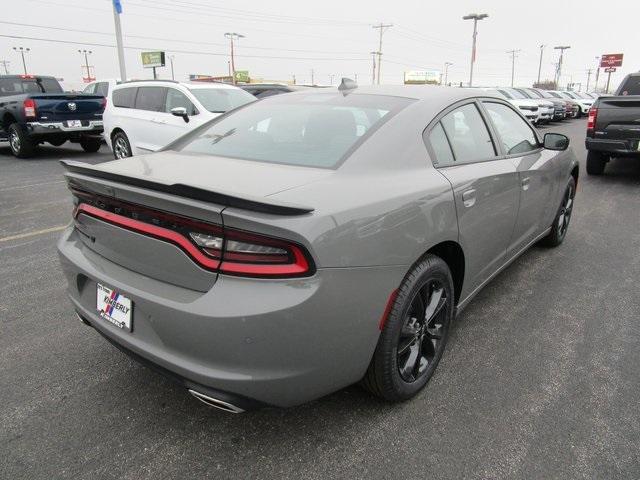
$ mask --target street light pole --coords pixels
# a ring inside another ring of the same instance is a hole
[[[172,80],[175,80],[174,69],[174,61],[175,55],[170,55],[169,57],[170,61],[171,71]]]
[[[450,62],[445,62],[444,66],[445,68],[444,80],[444,84],[445,86],[447,85],[448,77],[448,68],[454,64]]]
[[[597,56],[595,58],[597,62],[596,69],[595,79],[594,92],[598,93],[597,92],[597,89],[599,76],[600,66],[600,58],[601,57]]]
[[[560,51],[560,55],[558,63],[557,72],[556,88],[559,88],[559,86],[561,79],[561,74],[563,61],[563,57],[564,51],[571,48],[570,46],[557,46],[553,48]]]
[[[21,46],[19,47],[13,47],[14,52],[15,51],[20,52],[22,59],[24,74],[27,75],[27,70],[25,58],[25,52],[29,52],[31,48],[25,48]]]
[[[489,16],[488,14],[480,14],[474,13],[461,17],[465,20],[473,20],[474,24],[472,40],[472,47],[470,67],[469,87],[473,86],[472,85],[473,79],[473,70],[476,57],[476,51],[477,29],[477,22]]]
[[[82,49],[78,49],[79,54],[84,54],[85,62],[85,66],[87,73],[87,82],[90,82],[91,80],[90,67],[88,61],[88,55],[93,53],[92,52],[91,50]]]
[[[234,38],[236,39],[245,38],[245,36],[234,32],[228,32],[224,34],[225,37],[230,39],[231,55],[232,82],[235,86],[236,82],[236,75],[234,55]]]
[[[540,49],[539,70],[538,68],[537,84],[539,85],[540,84],[541,74],[541,70],[542,64],[543,52],[545,47],[546,46],[541,44],[539,47]]]
[[[124,82],[127,80],[126,71],[123,43],[122,36],[122,32],[120,20],[120,15],[122,12],[122,7],[119,0],[113,0],[112,4],[113,8],[114,21],[116,40],[118,56],[120,75],[120,80]]]

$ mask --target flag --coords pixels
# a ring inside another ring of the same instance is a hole
[[[113,5],[115,9],[118,14],[122,14],[122,9],[121,0],[113,0]]]

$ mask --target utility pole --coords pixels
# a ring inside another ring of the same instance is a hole
[[[333,85],[334,75],[335,74],[331,74],[329,75],[330,79],[330,85]]]
[[[354,75],[354,80],[357,84],[358,80],[358,75],[356,72]]]
[[[379,29],[379,47],[377,53],[378,58],[377,79],[377,84],[380,84],[381,76],[381,67],[382,45],[382,41],[383,33],[389,28],[393,26],[393,24],[383,24],[382,22],[378,25],[371,26],[375,29]]]
[[[13,50],[20,53],[21,54],[24,72],[25,75],[27,75],[27,70],[25,58],[25,52],[29,52],[31,48],[25,48],[21,46],[17,47],[13,47]]]
[[[376,57],[378,54],[378,52],[377,51],[374,51],[370,52],[372,56],[372,85],[374,85],[376,81]]]
[[[224,34],[225,37],[230,39],[231,55],[231,60],[232,82],[235,86],[236,82],[236,73],[234,55],[234,38],[236,39],[245,38],[245,36],[234,32],[228,32]]]
[[[476,57],[477,23],[478,21],[488,17],[488,14],[480,14],[474,13],[461,17],[465,20],[473,20],[474,24],[472,40],[472,47],[470,67],[469,87],[473,86],[472,85],[473,79],[473,70]]]
[[[175,80],[174,69],[174,63],[175,55],[170,55],[169,58],[170,59],[171,73],[172,80]]]
[[[540,44],[542,45],[539,46],[540,50],[539,68],[538,71],[537,82],[538,86],[540,84],[541,74],[542,61],[543,57],[543,52],[546,45]]]
[[[127,80],[124,52],[123,42],[122,37],[122,32],[120,20],[120,15],[122,12],[122,8],[120,0],[113,0],[112,2],[114,19],[115,31],[117,47],[119,65],[120,73],[120,80],[124,82]]]
[[[559,88],[559,86],[561,79],[561,74],[563,61],[563,57],[564,51],[571,48],[570,46],[557,46],[553,48],[560,51],[560,55],[558,63],[556,79],[556,88]]]
[[[590,78],[592,73],[592,69],[588,68],[590,69],[587,69],[587,75],[588,75],[587,79],[586,88],[586,92],[590,91],[589,90]]]
[[[597,89],[599,76],[600,66],[600,58],[601,57],[597,56],[595,58],[597,62],[596,67],[595,83],[594,88],[594,92],[598,93],[597,92]]]
[[[78,48],[78,53],[83,54],[85,60],[85,64],[84,68],[86,68],[87,76],[86,80],[87,82],[88,83],[92,81],[92,79],[90,71],[90,67],[88,61],[88,55],[93,53],[92,52],[91,50],[79,49]]]
[[[451,66],[454,64],[451,62],[445,62],[444,67],[445,72],[444,75],[444,83],[445,87],[447,85],[448,77],[448,70],[449,66]]]
[[[314,76],[314,69],[311,69],[311,85],[315,85]]]
[[[12,62],[5,60],[0,60],[0,64],[3,66],[5,74],[7,75],[9,74],[8,65]]]
[[[506,53],[510,54],[512,58],[511,86],[513,89],[514,85],[514,81],[515,63],[516,53],[518,53],[522,50],[518,49],[514,49],[514,50],[507,51]]]

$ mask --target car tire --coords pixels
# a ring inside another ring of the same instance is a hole
[[[80,144],[84,151],[88,153],[95,153],[100,149],[101,145],[101,139],[99,138],[86,137],[80,139]]]
[[[571,177],[565,189],[565,191],[561,201],[561,204],[555,217],[550,231],[548,235],[542,239],[541,244],[544,246],[553,248],[559,246],[563,242],[567,232],[572,214],[576,190],[576,184],[575,179]]]
[[[366,374],[361,383],[371,393],[390,402],[406,401],[416,395],[427,383],[432,376],[443,354],[454,312],[454,289],[451,273],[446,263],[440,257],[429,254],[410,270],[397,290]]]
[[[37,146],[22,129],[19,124],[15,123],[8,128],[8,138],[11,151],[14,156],[18,158],[27,158],[33,155]]]
[[[588,151],[587,157],[586,168],[588,175],[602,175],[604,171],[608,158],[600,152],[592,151]]]
[[[124,132],[120,131],[115,134],[112,139],[112,147],[114,158],[118,159],[131,157],[132,155],[131,147],[128,138]]]

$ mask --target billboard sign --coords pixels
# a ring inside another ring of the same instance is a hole
[[[601,68],[614,67],[621,67],[623,60],[623,54],[619,53],[620,54],[603,54],[601,57],[600,66]]]
[[[161,51],[155,51],[151,52],[141,52],[142,64],[145,69],[146,68],[165,67],[165,52]]]
[[[404,84],[438,84],[440,81],[440,71],[430,70],[428,71],[408,71],[404,72]]]
[[[235,73],[235,81],[238,82],[248,83],[250,79],[249,76],[249,72],[246,70],[236,70]]]
[[[609,67],[604,69],[604,71],[607,73],[612,73],[616,72],[617,69],[614,67]]]

